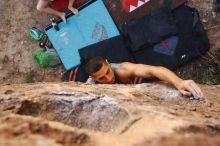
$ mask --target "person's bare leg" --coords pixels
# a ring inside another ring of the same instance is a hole
[[[37,6],[37,10],[39,10],[39,11],[54,15],[61,17],[61,18],[64,22],[65,24],[66,22],[66,14],[64,12],[60,12],[53,9],[49,7],[49,2],[46,0],[39,0]]]

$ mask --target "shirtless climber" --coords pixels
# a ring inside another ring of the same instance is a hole
[[[184,80],[180,78],[171,71],[163,67],[157,66],[153,66],[141,64],[137,64],[126,62],[125,62],[118,64],[109,64],[106,60],[99,56],[93,58],[88,61],[85,68],[87,73],[91,76],[90,77],[87,82],[90,83],[112,84],[117,83],[127,84],[134,83],[140,83],[141,80],[146,78],[155,77],[174,86],[175,87],[180,91],[182,95],[187,96],[191,96],[193,95],[195,99],[198,99],[203,98],[203,94],[201,90],[196,83],[192,80]]]

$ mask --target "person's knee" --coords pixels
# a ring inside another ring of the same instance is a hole
[[[37,4],[36,9],[39,11],[43,11],[44,8],[42,6],[38,5]]]
[[[39,1],[36,7],[36,8],[38,11],[42,11],[47,7],[47,3],[45,2]]]

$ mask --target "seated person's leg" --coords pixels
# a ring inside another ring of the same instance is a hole
[[[37,10],[42,12],[45,8],[49,7],[49,1],[45,0],[39,0],[36,8],[37,8]]]
[[[60,12],[49,7],[49,0],[39,0],[37,6],[37,10],[39,10],[39,11],[54,15],[61,17],[61,18],[64,22],[65,24],[66,22],[66,17],[65,19],[66,15],[66,14],[62,12]]]

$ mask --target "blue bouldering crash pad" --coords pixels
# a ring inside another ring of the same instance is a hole
[[[58,54],[62,62],[67,70],[69,70],[79,65],[80,63],[80,58],[78,50],[89,45],[99,42],[106,39],[114,37],[119,35],[119,32],[117,28],[107,10],[102,0],[96,0],[87,6],[85,8],[81,9],[78,15],[73,15],[67,18],[67,23],[60,22],[58,23],[59,31],[57,31],[52,27],[45,29],[46,33]]]

